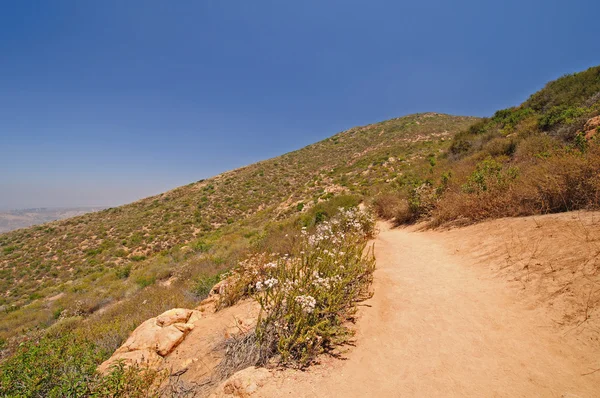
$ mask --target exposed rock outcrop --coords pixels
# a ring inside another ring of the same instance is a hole
[[[596,116],[588,120],[584,126],[583,133],[584,134],[586,139],[589,140],[597,136],[600,128],[600,116]]]
[[[149,319],[136,328],[122,346],[106,361],[97,369],[101,372],[105,372],[116,362],[122,360],[128,365],[136,363],[146,365],[153,368],[160,367],[164,357],[170,353],[183,341],[186,336],[194,327],[194,322],[202,317],[202,312],[195,310],[177,308],[169,310],[154,318]]]
[[[127,367],[135,364],[159,371],[168,370],[169,374],[175,377],[179,385],[189,388],[212,385],[219,382],[215,377],[215,372],[224,355],[224,341],[235,335],[248,332],[255,327],[260,307],[255,300],[243,300],[233,306],[215,311],[223,284],[216,286],[211,295],[194,310],[179,308],[169,310],[144,322],[136,328],[122,346],[106,361],[97,368],[100,373],[107,373],[112,365],[121,360]],[[237,394],[228,396],[249,396],[243,391],[253,391],[258,387],[241,374],[227,386],[227,391]]]

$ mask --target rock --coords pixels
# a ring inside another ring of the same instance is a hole
[[[180,331],[184,333],[188,333],[189,331],[193,330],[194,326],[193,324],[187,323],[176,323],[172,325]]]
[[[210,397],[213,398],[240,397],[246,398],[251,396],[254,394],[264,385],[266,380],[271,377],[271,373],[266,368],[261,368],[249,367],[236,373],[219,385],[215,391]]]
[[[130,366],[136,364],[142,366],[146,366],[150,368],[158,368],[163,361],[162,357],[152,350],[148,349],[141,349],[143,350],[138,350],[127,352],[116,353],[98,367],[98,372],[105,374],[111,371],[111,366],[122,360],[125,365]]]
[[[151,349],[156,350],[157,335],[163,330],[156,322],[156,318],[151,318],[144,322],[134,330],[125,342],[116,352],[117,353],[127,352],[136,350]]]
[[[118,348],[112,356],[97,369],[101,372],[106,372],[109,366],[119,360],[123,359],[127,365],[145,360],[149,366],[154,367],[162,364],[162,358],[170,354],[185,338],[188,333],[195,328],[193,324],[187,322],[194,313],[197,320],[200,315],[198,311],[186,309],[176,308],[165,312],[157,317],[149,319],[144,322],[134,330],[122,346]]]
[[[160,332],[155,335],[155,342],[156,352],[163,357],[169,354],[175,347],[181,343],[185,337],[185,333],[180,330],[174,325],[172,325],[162,328]]]
[[[181,363],[181,367],[184,368],[189,368],[190,365],[198,361],[198,358],[188,358]]]
[[[600,128],[600,116],[596,116],[588,120],[584,126],[584,127],[583,131],[586,139],[591,139],[598,134],[598,132]]]
[[[163,327],[171,325],[175,323],[186,323],[193,311],[188,309],[176,308],[177,309],[172,309],[165,312],[157,317],[156,318],[156,324]]]
[[[199,320],[202,319],[203,315],[202,312],[201,312],[197,310],[193,310],[192,313],[187,321],[188,324],[192,324],[192,325]]]
[[[133,363],[145,363],[152,369],[177,376],[178,384],[191,386],[211,381],[225,353],[223,342],[224,336],[242,333],[254,327],[261,307],[256,301],[249,299],[240,301],[234,306],[225,308],[218,312],[211,311],[211,306],[204,305],[196,310],[186,310],[178,309],[167,311],[142,323],[129,337],[125,343],[115,352],[111,358],[99,367],[98,371],[106,373],[111,365],[122,359],[127,366]],[[238,374],[239,381],[232,385],[237,396],[251,393],[260,387],[260,377],[255,381],[241,379]]]

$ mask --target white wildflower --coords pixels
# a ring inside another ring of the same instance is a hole
[[[315,298],[309,295],[300,295],[295,298],[296,303],[298,303],[301,307],[303,312],[307,313],[311,313],[315,310],[316,302]]]
[[[278,284],[278,280],[275,278],[271,278],[264,281],[264,285],[269,289],[277,285]]]

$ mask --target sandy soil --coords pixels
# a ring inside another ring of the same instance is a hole
[[[356,347],[350,349],[343,361],[328,358],[306,372],[288,370],[275,372],[252,396],[275,397],[517,397],[600,397],[600,382],[600,357],[597,342],[585,342],[567,331],[573,329],[552,319],[552,308],[533,304],[537,300],[524,301],[507,281],[507,275],[499,272],[500,267],[481,266],[485,259],[497,265],[503,255],[497,247],[506,237],[497,224],[485,223],[477,226],[444,232],[420,232],[404,229],[391,229],[384,224],[376,241],[377,268],[374,283],[375,294],[361,309],[357,329]],[[532,220],[528,228],[537,228],[538,220]],[[527,281],[519,280],[515,285],[527,287]]]

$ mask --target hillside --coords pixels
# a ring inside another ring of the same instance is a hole
[[[455,136],[448,152],[441,160],[431,176],[421,176],[419,184],[405,185],[393,195],[379,198],[378,211],[384,218],[395,218],[398,223],[410,223],[420,219],[427,219],[432,227],[447,224],[466,224],[492,218],[551,213],[582,209],[596,209],[600,203],[600,182],[598,178],[600,161],[600,65],[582,72],[564,76],[548,84],[521,105],[498,111],[491,117],[482,119]]]
[[[302,149],[198,182],[124,206],[0,235],[0,293],[0,306],[5,309],[0,314],[0,337],[6,337],[25,327],[51,323],[64,311],[92,313],[140,288],[171,277],[182,264],[165,260],[185,244],[192,251],[202,252],[208,249],[210,242],[217,241],[223,244],[230,238],[242,247],[260,232],[269,221],[304,212],[317,203],[342,193],[368,196],[386,186],[394,186],[411,177],[415,168],[427,167],[448,146],[453,135],[474,123],[475,118],[428,113],[408,116],[367,126],[354,128]],[[205,267],[209,272],[231,265],[228,251],[213,253]],[[78,299],[81,303],[77,309],[74,304]],[[252,224],[250,229],[241,226]]]

